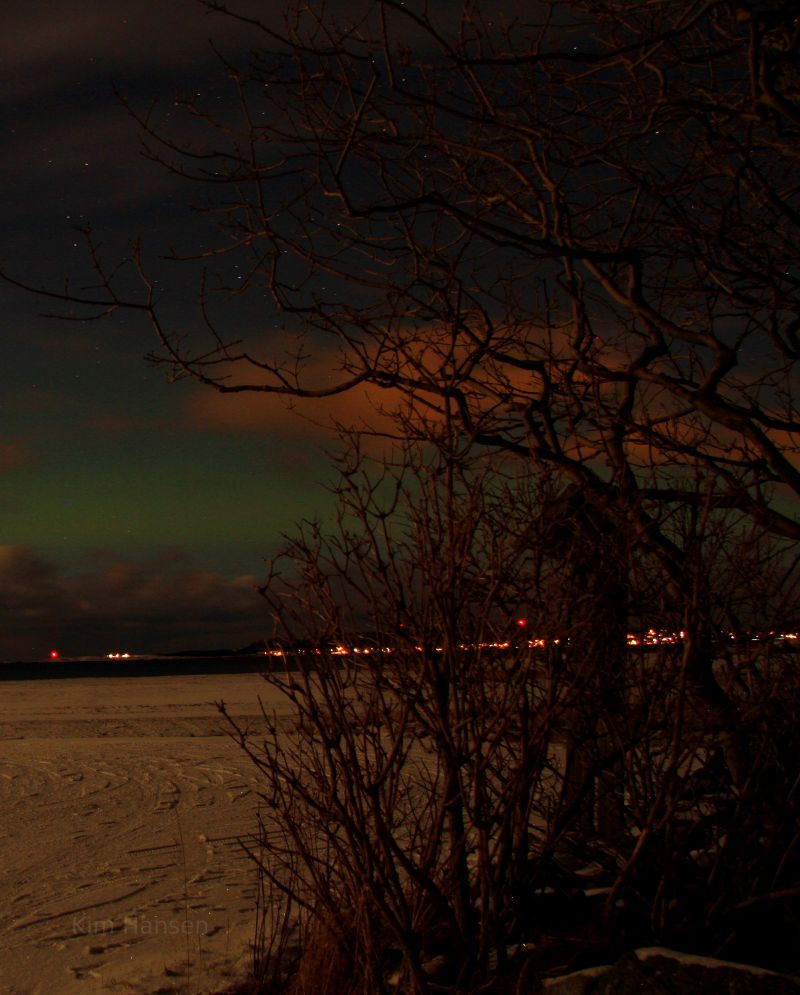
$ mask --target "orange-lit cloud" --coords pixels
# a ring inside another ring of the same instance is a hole
[[[194,391],[185,402],[183,412],[186,424],[191,427],[229,432],[250,432],[301,439],[327,441],[335,436],[338,424],[348,428],[382,431],[390,428],[390,420],[384,409],[391,403],[397,401],[397,396],[373,387],[359,387],[339,395],[323,398],[290,398],[275,394],[257,392],[223,393],[210,389]]]
[[[35,461],[33,452],[28,446],[23,443],[16,441],[9,441],[5,442],[0,442],[0,474],[10,472],[29,465]]]

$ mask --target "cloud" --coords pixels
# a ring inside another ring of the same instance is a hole
[[[210,55],[207,39],[211,33],[224,36],[242,32],[228,19],[199,16],[198,4],[191,0],[171,0],[167,5],[160,0],[109,0],[97,5],[75,4],[74,0],[24,0],[4,3],[4,34],[7,42],[5,64],[18,73],[26,71],[25,87],[54,85],[59,67],[70,63],[84,66],[88,60],[104,63],[113,59],[115,68],[173,66],[193,56]],[[46,65],[47,73],[35,72]]]
[[[386,430],[390,422],[382,407],[398,397],[391,398],[388,391],[382,391],[377,388],[355,388],[345,393],[325,398],[289,398],[276,394],[257,392],[223,393],[209,389],[195,390],[184,403],[183,414],[187,426],[201,429],[240,433],[249,432],[271,435],[278,434],[290,439],[307,439],[327,441],[337,435],[337,425],[359,429]]]
[[[92,411],[80,421],[85,430],[99,436],[141,436],[164,430],[167,426],[165,420],[158,418],[135,415],[125,411],[101,411]]]
[[[109,553],[95,554],[82,572],[72,575],[36,550],[28,546],[0,545],[0,660],[44,658],[51,647],[57,646],[64,655],[102,655],[110,651],[152,652],[221,646],[235,648],[264,635],[267,622],[266,609],[255,589],[258,579],[252,576],[229,576],[198,566],[178,550],[139,560],[118,558]]]
[[[16,441],[8,441],[6,442],[0,442],[0,475],[13,471],[32,464],[35,460],[33,452],[26,444]]]

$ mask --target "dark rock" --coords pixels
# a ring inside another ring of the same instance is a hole
[[[607,969],[595,969],[545,981],[544,991],[549,995],[800,995],[800,979],[738,964],[701,957],[696,957],[658,948],[648,948],[627,954]]]

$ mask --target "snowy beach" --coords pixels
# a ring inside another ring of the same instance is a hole
[[[269,710],[282,704],[257,674],[226,674],[16,680],[0,682],[0,987],[2,995],[185,992],[210,992],[246,972],[254,926],[255,872],[237,840],[256,829],[256,780],[253,766],[227,734],[213,702],[223,699],[230,713],[254,726],[259,722],[259,695]]]

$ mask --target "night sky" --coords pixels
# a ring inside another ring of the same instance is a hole
[[[163,369],[149,366],[143,357],[157,346],[150,328],[127,317],[87,323],[63,322],[42,316],[49,303],[0,284],[2,351],[0,459],[0,660],[38,659],[57,647],[64,656],[242,645],[267,634],[269,621],[254,588],[265,571],[263,564],[298,517],[324,514],[331,501],[324,485],[333,475],[322,448],[331,438],[302,415],[325,416],[319,409],[292,413],[277,399],[225,397],[186,382],[169,384]],[[121,105],[116,90],[140,110],[156,98],[163,112],[176,97],[197,91],[211,95],[223,114],[232,95],[207,41],[211,35],[229,56],[246,50],[246,33],[223,17],[203,14],[191,0],[111,0],[97,5],[65,0],[5,0],[2,7],[3,50],[0,62],[4,139],[0,155],[3,223],[0,258],[10,274],[36,285],[58,287],[70,273],[76,287],[88,280],[85,244],[76,228],[90,223],[109,258],[123,254],[129,239],[140,234],[154,273],[170,276],[159,259],[170,246],[188,250],[200,235],[189,205],[193,191],[140,155],[136,124]],[[190,287],[175,302],[193,322]]]

